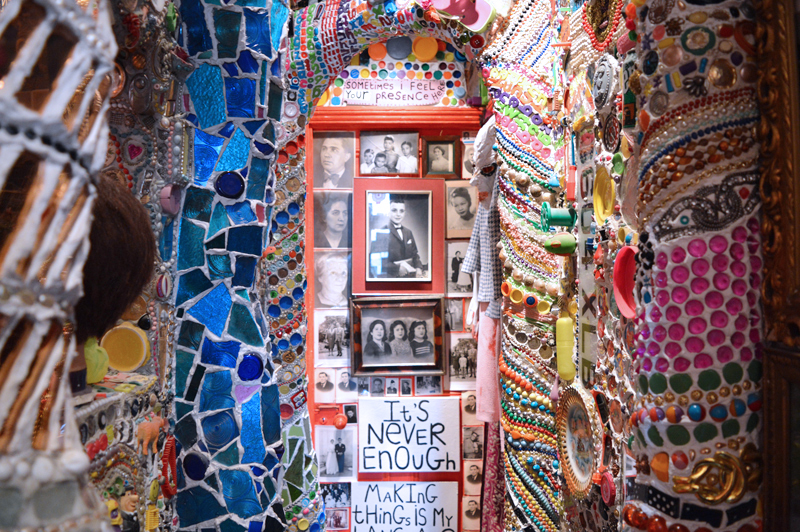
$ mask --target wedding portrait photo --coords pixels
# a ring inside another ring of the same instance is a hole
[[[322,481],[338,480],[345,481],[355,481],[357,476],[356,463],[354,459],[357,448],[356,443],[356,427],[348,426],[340,430],[330,425],[315,425],[315,444],[319,465],[319,476]]]

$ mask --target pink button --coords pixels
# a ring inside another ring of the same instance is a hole
[[[758,343],[760,340],[760,332],[759,330],[754,328],[750,330],[749,335],[750,341],[754,343]]]
[[[744,242],[748,236],[745,227],[740,226],[733,230],[732,237],[734,241],[739,242]]]
[[[682,286],[680,286],[673,289],[672,294],[672,299],[675,303],[680,304],[686,301],[689,297],[689,291]]]
[[[724,301],[723,296],[718,292],[711,292],[706,295],[704,299],[707,306],[714,309],[721,307]]]
[[[707,247],[706,243],[702,240],[696,239],[691,241],[688,247],[689,254],[695,257],[700,257],[706,253]]]
[[[746,275],[747,271],[747,267],[742,261],[736,261],[731,264],[731,273],[736,277],[742,277]]]
[[[682,350],[680,344],[673,342],[669,342],[665,347],[665,352],[670,358],[674,358],[676,356],[681,353]]]
[[[668,259],[666,253],[660,252],[656,258],[655,265],[660,269],[665,269],[668,263]]]
[[[642,369],[643,371],[648,372],[652,370],[652,359],[648,358],[645,358],[642,363]]]
[[[721,345],[725,340],[725,334],[721,330],[715,329],[710,331],[707,335],[707,340],[710,345],[715,347]]]
[[[747,226],[751,233],[758,233],[760,230],[760,224],[758,220],[754,217],[753,217],[748,220],[747,225]]]
[[[751,349],[747,347],[745,347],[741,349],[740,353],[740,357],[743,362],[747,362],[753,359],[753,353]]]
[[[669,364],[668,360],[662,357],[661,357],[656,360],[655,367],[657,371],[662,373],[666,372],[669,368]]]
[[[667,304],[670,300],[669,293],[665,290],[660,290],[656,295],[655,301],[659,306],[663,306]]]
[[[683,325],[679,324],[674,324],[669,327],[669,337],[673,340],[681,340],[685,333],[685,329]]]
[[[673,368],[678,372],[685,372],[690,366],[689,360],[684,357],[679,357],[674,360],[673,364]]]
[[[686,304],[685,308],[688,315],[693,316],[698,316],[702,314],[704,309],[704,305],[699,301],[695,300],[691,300]]]
[[[650,316],[652,321],[657,322],[661,319],[662,315],[659,309],[658,308],[654,308],[651,312]]]
[[[755,274],[751,274],[750,277],[750,285],[754,290],[758,290],[761,280],[759,275]]]
[[[681,284],[685,282],[689,277],[689,272],[687,268],[683,266],[678,266],[673,269],[671,275],[672,280],[677,283]]]
[[[672,251],[671,255],[671,259],[673,262],[680,263],[686,258],[686,253],[684,249],[682,248],[677,248]]]
[[[755,292],[753,291],[749,291],[747,295],[747,299],[748,303],[751,307],[755,305],[756,304],[757,296]]]
[[[731,337],[731,342],[733,346],[737,349],[741,348],[744,344],[745,343],[745,339],[744,335],[740,332],[735,332]]]
[[[717,354],[717,358],[720,363],[726,363],[733,359],[733,350],[728,346],[723,346],[718,349]]]
[[[650,342],[648,345],[647,350],[648,354],[652,356],[659,354],[661,349],[659,344],[656,342]]]
[[[710,249],[715,253],[722,253],[727,249],[728,245],[726,238],[720,235],[717,235],[712,238],[709,243]]]
[[[735,279],[732,284],[732,292],[738,296],[744,295],[747,290],[747,284],[744,280],[740,279]]]
[[[686,347],[689,352],[695,353],[699,353],[704,349],[705,345],[704,341],[696,337],[687,338]]]
[[[731,315],[735,315],[742,311],[743,306],[740,300],[736,298],[732,298],[725,304],[727,312]]]
[[[760,360],[762,360],[763,356],[763,345],[760,343],[755,345],[755,359]]]
[[[727,314],[721,311],[714,311],[711,316],[711,324],[715,327],[719,328],[723,328],[727,326],[729,319]]]
[[[713,360],[710,355],[705,353],[701,353],[695,357],[694,362],[694,366],[698,369],[704,369],[709,367],[713,364]]]
[[[700,317],[695,317],[697,318],[692,318],[689,322],[688,328],[691,333],[696,334],[701,334],[707,329],[707,325],[706,320]]]
[[[667,286],[667,282],[668,280],[667,276],[665,272],[660,272],[656,275],[655,282],[656,287],[658,287],[662,288]]]
[[[707,259],[695,259],[692,264],[692,272],[697,276],[702,276],[709,271],[709,265]]]
[[[697,277],[691,281],[691,286],[692,292],[696,294],[700,294],[706,290],[707,290],[710,284],[705,278],[701,277]]]
[[[732,245],[730,251],[730,255],[736,260],[740,260],[744,257],[745,251],[743,244],[737,242]]]
[[[666,309],[666,317],[668,321],[673,322],[677,321],[681,315],[681,311],[679,307],[671,306]]]
[[[748,319],[742,314],[741,314],[735,319],[734,323],[736,330],[742,331],[743,330],[747,328],[748,324]]]
[[[663,326],[659,325],[654,329],[653,334],[654,341],[655,340],[659,342],[663,342],[666,339],[667,333],[666,329]]]
[[[758,238],[752,235],[748,237],[747,242],[748,250],[752,253],[756,253],[758,250],[760,242]]]
[[[642,328],[639,334],[639,337],[644,340],[649,339],[650,335],[650,331],[649,327],[646,323]]]
[[[752,269],[754,270],[758,270],[762,267],[763,262],[760,257],[753,255],[750,258],[750,264]]]
[[[715,271],[721,272],[727,269],[728,263],[728,258],[724,255],[716,255],[712,260],[712,266]]]
[[[713,279],[714,286],[719,290],[723,290],[727,289],[730,283],[730,279],[728,275],[724,273],[717,273]]]

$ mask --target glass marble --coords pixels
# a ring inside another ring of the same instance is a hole
[[[216,167],[216,171],[223,171],[236,170],[246,166],[250,148],[250,142],[244,134],[242,130],[238,128],[226,147]]]
[[[188,314],[194,317],[204,324],[211,332],[217,336],[221,336],[224,330],[226,320],[232,304],[230,293],[224,283],[219,283],[217,287],[210,292],[196,303],[188,310]]]
[[[198,120],[201,129],[206,129],[226,121],[225,106],[223,91],[223,80],[221,71],[219,67],[204,63],[191,74],[186,82]]]
[[[205,262],[202,243],[204,238],[204,229],[194,224],[188,219],[185,218],[181,220],[179,239],[179,244],[178,261],[177,266],[179,271],[198,266],[203,266]]]
[[[176,299],[176,306],[179,306],[198,295],[212,288],[214,286],[205,275],[201,269],[197,268],[186,273],[180,276],[178,282],[178,289]]]
[[[210,452],[214,453],[228,445],[231,441],[239,435],[239,428],[237,424],[232,410],[226,410],[221,412],[207,416],[201,422],[202,429],[206,444]]]
[[[217,43],[217,54],[219,58],[235,58],[239,39],[239,33],[241,22],[241,13],[233,11],[218,9],[213,9],[213,18]]]
[[[245,257],[237,257],[235,265],[236,271],[232,281],[232,287],[240,286],[249,287],[253,285],[255,274],[255,270],[257,263],[257,259],[254,257]]]
[[[228,116],[233,117],[254,118],[255,114],[255,101],[256,81],[248,78],[225,78],[225,93],[227,104]]]
[[[245,186],[244,178],[236,172],[228,171],[217,176],[214,186],[217,193],[226,198],[231,199],[236,199],[243,193]],[[230,215],[230,209],[228,209],[229,213]]]
[[[214,208],[208,230],[207,236],[210,237],[217,234],[220,231],[230,226],[230,222],[227,215],[226,210],[222,204],[217,203]]]
[[[243,356],[238,368],[237,373],[240,379],[247,381],[259,378],[263,369],[263,364],[260,357],[256,354],[248,354]]]
[[[232,336],[250,345],[257,346],[264,346],[263,340],[253,318],[248,309],[244,305],[234,304],[231,313],[231,317],[227,332]]]
[[[229,255],[226,254],[222,255],[207,255],[209,273],[211,280],[218,280],[231,277],[233,274],[231,267],[231,260]]]

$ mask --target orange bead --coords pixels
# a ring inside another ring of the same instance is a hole
[[[668,531],[665,519],[663,517],[653,515],[649,520],[647,527],[647,532],[668,532]]]

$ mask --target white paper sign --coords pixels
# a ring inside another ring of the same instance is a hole
[[[447,89],[445,80],[439,80],[377,79],[367,78],[365,79],[345,79],[342,88],[342,98],[348,105],[360,105],[397,107],[435,105],[441,102]]]
[[[351,508],[352,532],[458,532],[458,482],[358,482],[352,484],[352,504]]]
[[[360,398],[359,403],[359,473],[384,472],[460,472],[461,451],[460,443],[459,397],[410,398]]]

